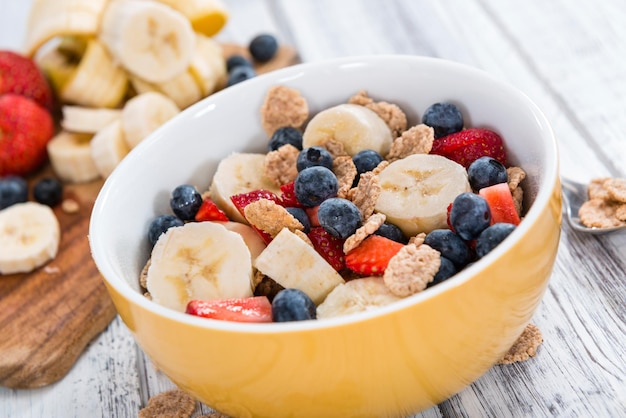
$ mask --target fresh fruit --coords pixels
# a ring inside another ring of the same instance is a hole
[[[471,192],[467,192],[459,195],[454,199],[450,213],[450,221],[456,234],[462,239],[467,241],[476,239],[484,229],[485,229],[491,224],[491,215],[489,207],[486,200],[482,197]]]
[[[304,169],[298,173],[294,183],[294,189],[297,200],[305,207],[311,207],[316,206],[328,198],[336,196],[339,187],[337,178],[331,170],[325,167],[319,166],[312,166]]]
[[[28,199],[28,185],[25,179],[21,177],[13,175],[10,175],[5,177],[0,178],[0,210],[4,209],[14,204],[26,202]]]
[[[50,207],[34,202],[16,203],[0,212],[0,257],[0,274],[28,273],[56,257],[60,240],[60,227],[57,219]]]
[[[280,291],[274,298],[271,304],[272,318],[274,322],[281,322],[298,321],[316,319],[316,306],[308,295],[300,290],[291,288]]]
[[[516,225],[520,224],[520,218],[517,212],[512,196],[511,192],[507,183],[501,183],[479,189],[479,195],[481,196],[486,200],[491,212],[491,223],[493,224],[502,222],[509,223]]]
[[[177,115],[180,111],[177,105],[168,97],[160,93],[154,92],[148,92],[136,96],[126,102],[122,111],[121,122],[125,141],[130,149],[134,148],[144,139],[167,121]]]
[[[300,222],[303,226],[303,231],[305,234],[309,232],[311,228],[310,220],[305,210],[301,208],[297,207],[285,207],[285,211],[286,210]]]
[[[482,258],[502,242],[516,227],[515,225],[507,223],[495,223],[482,231],[476,241],[476,254],[478,258]]]
[[[176,216],[169,214],[164,214],[158,216],[152,220],[149,226],[148,235],[149,241],[153,247],[161,235],[166,232],[169,228],[174,227],[179,227],[184,225],[184,222]]]
[[[253,68],[252,62],[247,58],[242,55],[238,54],[234,54],[229,56],[226,60],[226,67],[228,74],[236,67],[241,66],[245,66]]]
[[[177,0],[157,0],[181,12],[190,22],[194,30],[208,37],[215,35],[221,30],[228,20],[229,16],[225,6],[220,0],[187,0],[183,1]]]
[[[316,145],[320,145],[329,139],[333,139],[343,144],[346,152],[352,156],[365,149],[371,149],[385,156],[389,150],[393,139],[390,129],[387,125],[376,113],[364,106],[352,104],[341,104],[336,106],[320,111],[309,121],[303,134],[303,147],[305,148]]]
[[[133,88],[138,94],[153,93],[159,93],[170,99],[178,108],[183,109],[200,100],[203,96],[200,85],[189,69],[168,80],[160,83],[151,83],[141,79],[139,77],[132,75],[130,77],[131,84]]]
[[[53,135],[54,127],[52,118],[48,111],[29,98],[13,94],[5,94],[0,97],[0,177],[9,174],[24,175],[31,172],[42,165],[47,156],[46,151],[46,145]]]
[[[446,227],[447,206],[461,193],[471,190],[467,177],[466,170],[460,165],[443,157],[429,154],[415,154],[393,162],[378,175],[382,190],[376,203],[375,210],[386,215],[387,221],[394,224],[400,228],[406,236],[414,236],[421,232],[427,233],[435,229]]]
[[[273,35],[269,34],[261,34],[254,37],[250,42],[248,48],[250,54],[255,61],[262,63],[270,61],[276,54],[278,50],[278,44],[277,40]]]
[[[306,242],[285,228],[270,242],[266,248],[256,259],[255,266],[260,272],[268,276],[285,288],[296,288],[307,294],[316,305],[322,302],[327,295],[334,287],[344,282],[342,276],[324,260],[320,254]]]
[[[48,156],[53,170],[58,178],[65,182],[72,183],[81,183],[91,181],[100,177],[100,174],[93,159],[92,154],[91,143],[92,135],[73,133],[65,131],[61,131],[48,142],[47,147]]]
[[[272,135],[269,142],[268,147],[269,151],[273,151],[276,150],[282,146],[288,144],[292,145],[298,149],[302,151],[302,133],[298,129],[291,127],[287,126],[287,127],[278,128]]]
[[[225,86],[227,79],[227,72],[225,60],[224,61],[222,46],[214,39],[200,34],[196,34],[196,44],[194,53],[189,68],[189,73],[192,75],[199,87],[201,96],[205,97]]]
[[[33,187],[33,197],[36,202],[52,207],[60,203],[63,195],[63,186],[55,177],[45,177],[36,182]]]
[[[440,258],[440,266],[438,271],[435,275],[432,281],[427,284],[427,288],[431,287],[444,281],[456,274],[458,271],[453,262],[446,257],[442,255]]]
[[[52,91],[44,75],[37,65],[32,59],[12,51],[4,50],[0,52],[0,95],[7,94],[17,94],[31,99],[44,108],[48,110],[52,110],[53,100]]]
[[[240,215],[245,219],[245,207],[252,202],[262,199],[267,199],[273,201],[278,204],[280,204],[280,198],[274,193],[270,191],[261,189],[262,190],[256,190],[249,192],[231,196],[231,201],[237,209]],[[255,230],[264,241],[265,243],[269,243],[272,239],[271,235],[267,232],[263,231],[252,225],[251,227]]]
[[[243,239],[250,252],[252,262],[254,262],[260,253],[265,249],[266,245],[265,241],[260,236],[252,227],[238,222],[228,221],[230,222],[220,222],[225,228],[240,235]]]
[[[63,116],[60,123],[63,129],[70,132],[77,133],[94,134],[112,122],[120,118],[122,113],[121,109],[94,108],[79,106],[66,105],[61,108]]]
[[[298,155],[296,162],[296,167],[299,172],[307,168],[315,166],[321,166],[332,170],[333,162],[333,157],[326,149],[320,146],[312,146],[302,150]]]
[[[239,322],[250,322],[257,323],[272,322],[272,306],[267,297],[263,296],[251,296],[253,297],[207,300],[191,300],[187,305],[185,313],[192,315],[210,319]]]
[[[111,123],[99,131],[92,139],[90,143],[92,158],[95,165],[100,175],[106,179],[123,159],[127,155],[130,150],[125,139],[121,120],[116,120]]]
[[[351,158],[352,159],[357,170],[357,175],[352,186],[356,187],[360,178],[361,174],[371,171],[377,167],[383,160],[383,158],[378,152],[371,150],[367,149],[359,152]]]
[[[464,122],[462,114],[459,108],[451,102],[440,102],[429,106],[425,111],[422,117],[422,123],[433,128],[436,139],[463,130]]]
[[[475,160],[483,156],[489,156],[497,160],[506,166],[507,158],[502,139],[498,134],[490,130],[482,128],[469,128],[435,140],[432,147],[431,154],[440,155],[450,159],[458,163],[467,168]]]
[[[400,243],[405,244],[408,242],[408,238],[404,234],[400,228],[393,224],[388,222],[384,222],[373,234],[379,235]]]
[[[170,206],[175,215],[179,218],[184,221],[194,220],[196,215],[202,204],[203,200],[200,194],[194,186],[188,184],[184,184],[176,187],[172,192],[170,199]]]
[[[194,219],[199,222],[206,221],[221,221],[228,222],[229,220],[226,214],[220,209],[217,206],[210,198],[204,198],[199,208],[195,215]]]
[[[364,240],[359,246],[347,253],[345,257],[346,267],[354,272],[364,276],[383,275],[390,260],[404,245],[387,238],[377,235],[371,235]]]
[[[337,271],[341,271],[345,266],[345,256],[343,251],[344,239],[334,237],[323,228],[319,226],[313,226],[307,235],[311,241],[315,250]]]
[[[359,208],[349,200],[341,198],[330,198],[325,200],[319,205],[318,218],[321,226],[332,235],[341,239],[345,239],[354,234],[357,229],[361,226],[363,220]]]
[[[310,208],[306,207],[304,208],[309,218],[312,227],[319,227],[321,226],[319,222],[318,215],[319,206],[310,207]]]
[[[285,184],[280,187],[280,199],[284,207],[300,208],[304,207],[297,200],[295,193],[295,186],[294,182],[290,182]]]
[[[455,233],[448,229],[436,229],[427,234],[424,240],[424,244],[428,245],[441,253],[441,255],[452,261],[457,269],[459,269],[465,266],[470,262],[471,256],[470,250],[466,243]]]
[[[251,255],[241,235],[226,229],[223,225],[213,222],[191,222],[178,227],[168,229],[157,241],[152,251],[150,264],[147,274],[147,289],[156,303],[179,311],[184,312],[189,301],[196,299],[204,300],[252,297],[251,279],[252,275]]]
[[[477,159],[470,164],[467,170],[468,172],[468,179],[473,190],[477,192],[485,187],[491,186],[495,184],[507,182],[507,171],[504,165],[493,157],[485,156]]]
[[[249,79],[254,78],[257,74],[255,69],[251,67],[245,66],[237,66],[229,72],[226,86],[229,87]]]

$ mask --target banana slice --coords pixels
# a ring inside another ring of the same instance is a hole
[[[344,282],[342,276],[321,257],[315,249],[285,227],[268,245],[264,251],[256,258],[255,267],[260,271],[274,280],[285,288],[296,288],[307,294],[316,305],[321,303],[334,288]]]
[[[256,259],[266,247],[266,244],[257,232],[249,226],[238,222],[223,222],[222,225],[230,231],[238,233],[242,237],[250,252],[252,263],[254,263]]]
[[[130,76],[131,84],[137,93],[140,94],[151,92],[155,92],[160,93],[168,97],[175,103],[178,108],[183,109],[198,101],[203,98],[202,92],[200,86],[192,74],[190,70],[188,70],[163,83],[150,83],[135,76]]]
[[[131,149],[138,145],[141,141],[164,123],[179,113],[180,109],[171,99],[160,93],[152,91],[140,94],[127,101],[122,111],[121,122],[126,142]]]
[[[28,273],[34,270],[55,257],[58,250],[60,239],[60,228],[59,223],[53,211],[47,206],[34,202],[26,202],[13,205],[0,211],[0,265],[0,274]]]
[[[337,140],[343,144],[346,152],[352,156],[365,149],[371,149],[383,155],[387,154],[393,140],[391,132],[386,123],[373,111],[363,106],[352,104],[340,104],[317,113],[309,122],[303,134],[303,147],[319,145],[329,139]]]
[[[203,98],[224,87],[227,80],[227,70],[222,48],[218,42],[211,38],[198,34],[196,38],[196,48],[191,62],[189,71],[195,79],[201,90]]]
[[[393,303],[401,299],[401,298],[391,293],[383,281],[382,277],[365,277],[351,280],[334,288],[322,303],[317,307],[317,318],[320,319],[341,316],[366,311]]]
[[[142,79],[152,83],[163,83],[186,71],[189,66],[195,46],[195,36],[190,23],[181,13],[165,5],[155,2],[140,0],[111,1],[103,14],[99,36],[110,52],[120,64],[130,72]]]
[[[231,220],[242,223],[247,224],[246,220],[239,212],[230,199],[231,196],[259,189],[263,189],[271,191],[278,194],[281,190],[270,180],[264,175],[264,168],[265,154],[243,153],[234,153],[229,156],[221,160],[218,166],[210,188],[210,194],[211,198],[219,208],[223,210]]]
[[[250,252],[243,239],[239,234],[228,230],[222,225],[212,222],[192,222],[180,227],[171,228],[159,238],[152,251],[150,266],[147,273],[147,289],[156,303],[183,312],[188,302],[193,299],[207,300],[223,298],[238,298],[252,296],[252,266]]]
[[[61,131],[48,142],[47,147],[48,156],[53,170],[60,179],[69,183],[81,183],[91,181],[101,177],[92,156],[90,142],[93,136],[89,134],[82,134],[65,131]]]
[[[226,23],[229,16],[225,6],[220,0],[157,0],[181,12],[185,17],[189,19],[195,31],[207,36],[212,36],[218,33]]]
[[[62,107],[62,119],[60,123],[63,129],[71,132],[80,133],[94,134],[112,122],[120,118],[122,113],[120,109],[96,108],[92,108],[80,106],[73,106],[67,105]]]
[[[385,214],[388,221],[400,227],[407,236],[414,236],[420,232],[427,233],[438,228],[447,228],[447,207],[459,194],[471,190],[464,167],[444,157],[428,154],[415,154],[394,162],[385,168],[379,175],[382,191],[376,202],[375,211]]]
[[[92,139],[90,144],[92,157],[98,171],[101,176],[106,179],[127,154],[130,150],[126,142],[122,128],[121,120],[116,120],[99,131]]]

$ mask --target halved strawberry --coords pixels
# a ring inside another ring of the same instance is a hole
[[[343,251],[343,245],[345,240],[332,236],[324,228],[317,226],[319,227],[313,227],[308,234],[308,236],[317,252],[336,270],[339,271],[345,267],[345,259]]]
[[[245,218],[245,214],[244,210],[246,206],[252,202],[262,199],[269,199],[280,205],[282,205],[281,199],[274,193],[268,190],[260,189],[245,193],[234,195],[230,197],[231,200],[242,216]],[[267,245],[272,240],[271,236],[264,231],[263,231],[253,226],[252,227],[261,237]]]
[[[354,272],[365,276],[376,275],[382,275],[385,271],[390,260],[404,245],[397,242],[379,235],[369,235],[360,245],[349,252],[345,257],[346,263],[346,267]]]
[[[297,199],[295,195],[294,187],[295,187],[294,181],[289,183],[285,184],[280,187],[281,193],[280,197],[282,202],[283,207],[293,207],[304,208]]]
[[[318,215],[319,205],[317,206],[304,208],[305,211],[308,217],[312,227],[317,227],[321,226],[320,221],[319,223]]]
[[[186,313],[193,315],[212,319],[239,322],[272,322],[272,308],[269,299],[265,296],[253,296],[255,297],[210,300],[206,301],[202,300],[192,300],[187,304]]]
[[[510,189],[507,183],[501,183],[482,188],[479,191],[479,195],[486,199],[491,212],[491,224],[502,222],[509,223],[517,225],[521,222],[515,206]]]
[[[466,168],[475,160],[483,156],[489,156],[496,159],[506,166],[507,159],[502,138],[496,133],[488,129],[480,128],[470,128],[440,138],[435,140],[432,147],[431,154],[444,156],[462,165]]]
[[[217,206],[210,198],[205,198],[202,203],[195,216],[195,220],[199,222],[204,221],[229,221],[227,215],[220,209]]]

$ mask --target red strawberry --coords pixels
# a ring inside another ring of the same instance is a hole
[[[295,195],[295,190],[294,192],[295,182],[290,182],[280,187],[282,204],[285,207],[293,207],[304,208],[297,199]]]
[[[454,229],[450,220],[450,215],[452,207],[453,204],[451,202],[447,207],[447,220],[446,218],[448,228],[452,231],[454,232]]]
[[[336,270],[339,271],[345,267],[345,259],[343,251],[343,245],[345,240],[332,236],[324,228],[317,226],[319,227],[313,227],[308,234],[308,236],[317,252]]]
[[[397,242],[379,235],[371,235],[364,240],[360,245],[349,252],[345,257],[346,263],[346,267],[356,273],[366,276],[383,274],[390,260],[404,245]]]
[[[271,304],[266,296],[256,296],[254,297],[210,300],[206,301],[200,300],[193,300],[189,302],[185,313],[211,319],[240,322],[272,322],[272,308]]]
[[[199,222],[204,221],[229,221],[227,215],[220,209],[217,206],[210,198],[205,198],[202,203],[195,216],[195,220]]]
[[[444,156],[462,165],[466,168],[475,160],[483,156],[489,156],[496,159],[506,166],[506,155],[503,144],[502,138],[496,133],[490,130],[481,128],[471,128],[439,138],[435,140],[432,147],[431,154]]]
[[[319,206],[313,206],[315,207],[310,207],[304,208],[312,227],[317,227],[321,226],[321,225],[318,218],[318,214]]]
[[[481,196],[487,201],[491,212],[491,224],[502,222],[509,223],[517,225],[521,222],[513,200],[512,195],[507,183],[501,183],[486,187],[480,189],[479,194]]]
[[[282,204],[281,199],[274,193],[267,190],[260,189],[249,192],[231,196],[231,200],[242,216],[245,216],[244,208],[252,202],[262,199],[268,199],[273,201],[278,204]],[[264,231],[263,231],[253,226],[251,227],[259,234],[266,244],[272,241],[271,236]]]
[[[13,94],[0,95],[0,176],[11,174],[24,175],[38,168],[45,160],[47,156],[46,146],[54,133],[54,122],[48,111],[29,98]]]
[[[0,95],[11,93],[24,96],[33,100],[46,109],[51,110],[53,103],[53,97],[52,92],[47,80],[42,72],[33,60],[29,58],[11,51],[0,51]]]

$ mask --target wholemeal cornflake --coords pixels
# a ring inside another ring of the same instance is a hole
[[[357,169],[351,157],[347,155],[345,156],[341,156],[334,158],[333,163],[332,170],[337,178],[339,187],[338,188],[337,196],[341,198],[346,198],[350,189],[351,189],[355,178],[357,174]]]
[[[145,289],[147,289],[147,284],[148,270],[150,266],[151,262],[151,259],[149,258],[140,273],[140,285]]]
[[[297,229],[292,232],[310,246],[313,247],[313,244],[307,234],[300,230]]]
[[[344,144],[331,137],[320,142],[320,146],[326,149],[331,155],[333,159],[343,156],[347,156],[349,154],[345,150]]]
[[[355,248],[366,238],[371,235],[375,233],[386,220],[386,216],[381,213],[375,213],[365,220],[362,226],[357,229],[354,234],[347,238],[344,243],[343,250],[345,254]]]
[[[374,175],[379,175],[383,170],[389,166],[390,162],[386,160],[381,161],[371,172]]]
[[[611,198],[608,191],[604,186],[604,181],[611,179],[608,177],[602,177],[600,178],[595,178],[590,181],[587,187],[587,193],[589,200],[596,199],[606,200],[610,200]]]
[[[401,248],[399,252],[391,258],[383,275],[383,279],[385,284],[390,291],[397,296],[402,297],[406,297],[421,291],[432,281],[439,269],[441,261],[439,252],[431,247],[425,244],[418,246],[411,244],[407,244]]]
[[[610,197],[613,200],[620,203],[626,203],[626,178],[609,178],[603,182],[603,187],[607,190]]]
[[[421,245],[424,243],[426,237],[426,233],[422,232],[420,232],[415,236],[410,238],[408,242],[410,244],[412,244],[419,247]]]
[[[355,204],[359,209],[363,219],[369,218],[374,212],[375,206],[382,189],[377,175],[376,175],[371,172],[361,174],[357,187],[350,189],[347,198]]]
[[[615,215],[616,216],[618,220],[625,222],[626,222],[626,204],[621,204],[616,208]]]
[[[285,86],[273,86],[269,90],[261,107],[261,111],[262,127],[269,138],[278,128],[285,127],[293,127],[299,129],[308,118],[309,114],[308,104],[305,98],[301,95],[299,91]]]
[[[296,162],[300,151],[294,146],[290,144],[286,144],[273,151],[268,152],[265,157],[264,164],[264,175],[279,187],[290,182],[294,181],[298,173],[296,166]]]
[[[618,219],[616,212],[620,205],[612,201],[600,199],[592,199],[584,202],[581,206],[578,213],[581,223],[590,228],[609,228],[619,226],[626,224],[625,222]]]
[[[520,217],[522,216],[523,204],[523,190],[520,186],[511,191],[515,208],[517,213]]]
[[[363,106],[375,112],[387,125],[391,131],[393,136],[397,137],[407,129],[407,119],[406,115],[399,106],[383,101],[376,102],[368,96],[365,90],[362,90],[350,98],[348,102],[351,104],[355,104]]]
[[[259,229],[266,232],[273,238],[285,227],[291,231],[304,229],[303,225],[283,207],[268,199],[260,199],[246,205],[244,209],[244,215],[250,224]]]
[[[434,140],[434,129],[424,124],[418,124],[405,131],[393,141],[389,152],[386,156],[386,159],[391,162],[401,159],[414,154],[427,154],[431,151]]]
[[[513,191],[518,188],[520,183],[525,179],[526,175],[525,171],[521,167],[517,167],[513,166],[506,169],[507,173],[507,182],[510,190]]]
[[[230,416],[229,416],[217,411],[213,411],[213,412],[197,417],[200,418],[230,418]]]
[[[540,330],[536,325],[529,323],[510,349],[498,363],[502,365],[528,360],[530,357],[534,357],[536,355],[538,347],[542,344],[543,338]]]
[[[253,292],[255,296],[266,296],[271,301],[278,292],[285,289],[284,287],[274,280],[268,276],[264,275],[259,272],[255,277],[254,292]]]
[[[190,418],[196,408],[196,400],[190,395],[179,389],[173,389],[154,396],[149,399],[147,406],[141,409],[138,414],[139,418]]]

